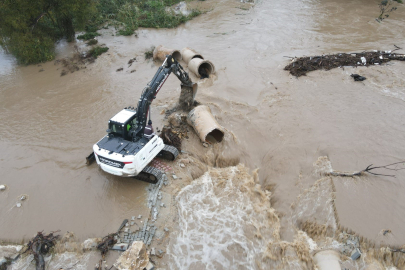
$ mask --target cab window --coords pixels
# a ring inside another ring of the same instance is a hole
[[[122,124],[116,124],[112,123],[111,125],[110,123],[110,129],[114,134],[122,136],[123,134],[123,128]]]

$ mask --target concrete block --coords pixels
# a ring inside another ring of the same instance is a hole
[[[151,255],[155,256],[156,255],[156,251],[155,248],[152,248],[150,254]]]
[[[122,244],[115,244],[112,248],[112,250],[118,250],[123,251],[127,249],[128,248],[128,244],[124,243],[120,243]]]
[[[133,222],[135,220],[135,216],[132,216],[131,219]]]
[[[165,232],[169,232],[169,230],[166,226],[164,229]]]
[[[155,269],[154,265],[150,262],[148,262],[148,265],[143,269],[150,270],[154,270]]]
[[[361,255],[361,254],[360,250],[357,248],[353,250],[351,254],[351,259],[353,260],[357,260]]]
[[[6,189],[6,186],[4,185],[0,185],[0,191],[2,191]]]
[[[138,217],[136,218],[141,219],[142,217],[142,215],[138,215]]]
[[[1,259],[0,257],[0,267],[7,264],[7,262],[6,258],[2,257]],[[6,267],[3,269],[8,269]]]

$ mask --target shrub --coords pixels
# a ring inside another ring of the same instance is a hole
[[[103,53],[107,52],[110,49],[107,47],[103,47],[97,46],[93,48],[89,51],[89,55],[95,58],[96,58]]]
[[[88,32],[82,35],[77,36],[77,40],[78,39],[86,40],[93,39],[97,36],[100,36],[100,34],[96,32]]]

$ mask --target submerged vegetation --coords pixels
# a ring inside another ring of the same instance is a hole
[[[14,55],[20,64],[32,64],[52,60],[55,56],[54,50],[56,41],[65,38],[69,41],[75,40],[75,31],[87,31],[77,39],[90,40],[99,35],[96,31],[102,27],[115,26],[119,35],[132,35],[138,27],[163,28],[173,28],[202,13],[197,10],[193,10],[187,15],[177,14],[169,7],[180,2],[180,0],[73,0],[69,1],[43,0],[32,1],[26,0],[1,0],[0,5],[0,45],[8,52]]]

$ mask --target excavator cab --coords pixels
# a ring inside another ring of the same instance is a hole
[[[132,136],[129,131],[136,129],[136,112],[132,110],[124,109],[112,118],[110,119],[108,127],[107,132],[110,136],[111,133],[114,137],[119,137],[124,139],[125,140],[131,141],[132,140]]]

